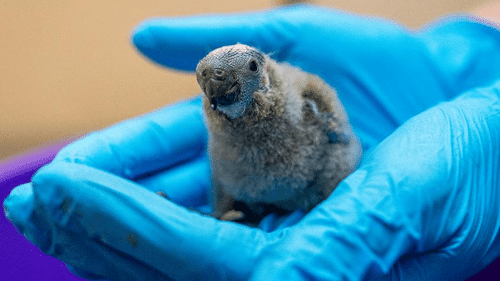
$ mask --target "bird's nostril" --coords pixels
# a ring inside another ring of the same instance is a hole
[[[223,69],[219,69],[217,68],[215,69],[214,70],[214,75],[217,80],[222,80],[226,78],[226,73]]]

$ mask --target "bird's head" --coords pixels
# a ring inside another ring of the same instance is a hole
[[[243,115],[245,111],[251,106],[255,91],[268,91],[269,79],[265,70],[266,57],[263,53],[256,49],[242,44],[236,44],[215,49],[199,62],[196,68],[196,74],[198,83],[206,96],[213,110],[218,110],[230,119],[235,119]]]

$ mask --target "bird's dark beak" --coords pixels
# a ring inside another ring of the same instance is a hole
[[[218,105],[229,105],[237,101],[240,91],[241,91],[240,86],[235,76],[221,69],[216,68],[212,69],[208,68],[203,70],[198,73],[198,81],[203,91],[209,100],[212,109],[216,110]]]

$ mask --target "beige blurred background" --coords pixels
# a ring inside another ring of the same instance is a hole
[[[276,1],[266,0],[246,1],[220,0],[215,6],[213,1],[184,0],[180,1],[162,0],[124,1],[120,0],[54,1],[2,0],[0,8],[0,159],[42,144],[78,135],[107,126],[120,120],[147,112],[180,99],[194,95],[199,91],[193,75],[163,69],[148,62],[134,50],[129,39],[131,31],[140,21],[150,17],[187,15],[199,13],[224,12],[265,9],[278,5]],[[407,0],[329,0],[313,2],[320,4],[360,13],[384,16],[398,21],[412,28],[416,28],[441,15],[449,13],[472,11],[489,1],[428,0],[419,1]]]

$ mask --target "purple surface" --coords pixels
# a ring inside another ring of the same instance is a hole
[[[32,244],[22,235],[17,230],[6,218],[5,215],[0,215],[0,280],[25,281],[35,280],[40,281],[58,280],[73,281],[84,280],[73,275],[62,262],[41,252],[36,246]],[[0,199],[2,203],[14,187],[29,182],[33,174],[42,166],[50,162],[59,150],[66,145],[69,141],[47,146],[39,149],[28,151],[22,154],[2,160],[0,162]]]
[[[43,253],[20,234],[3,214],[0,218],[0,280],[25,281],[56,281],[60,280],[71,281],[85,280],[75,276],[69,272],[64,263]],[[65,146],[69,141],[47,146],[39,149],[26,152],[17,156],[8,158],[0,161],[0,197],[2,204],[12,189],[21,184],[29,182],[33,174],[42,166],[50,162],[61,148]],[[500,259],[497,259],[485,269],[469,279],[474,281],[483,280],[497,280],[500,273]]]

